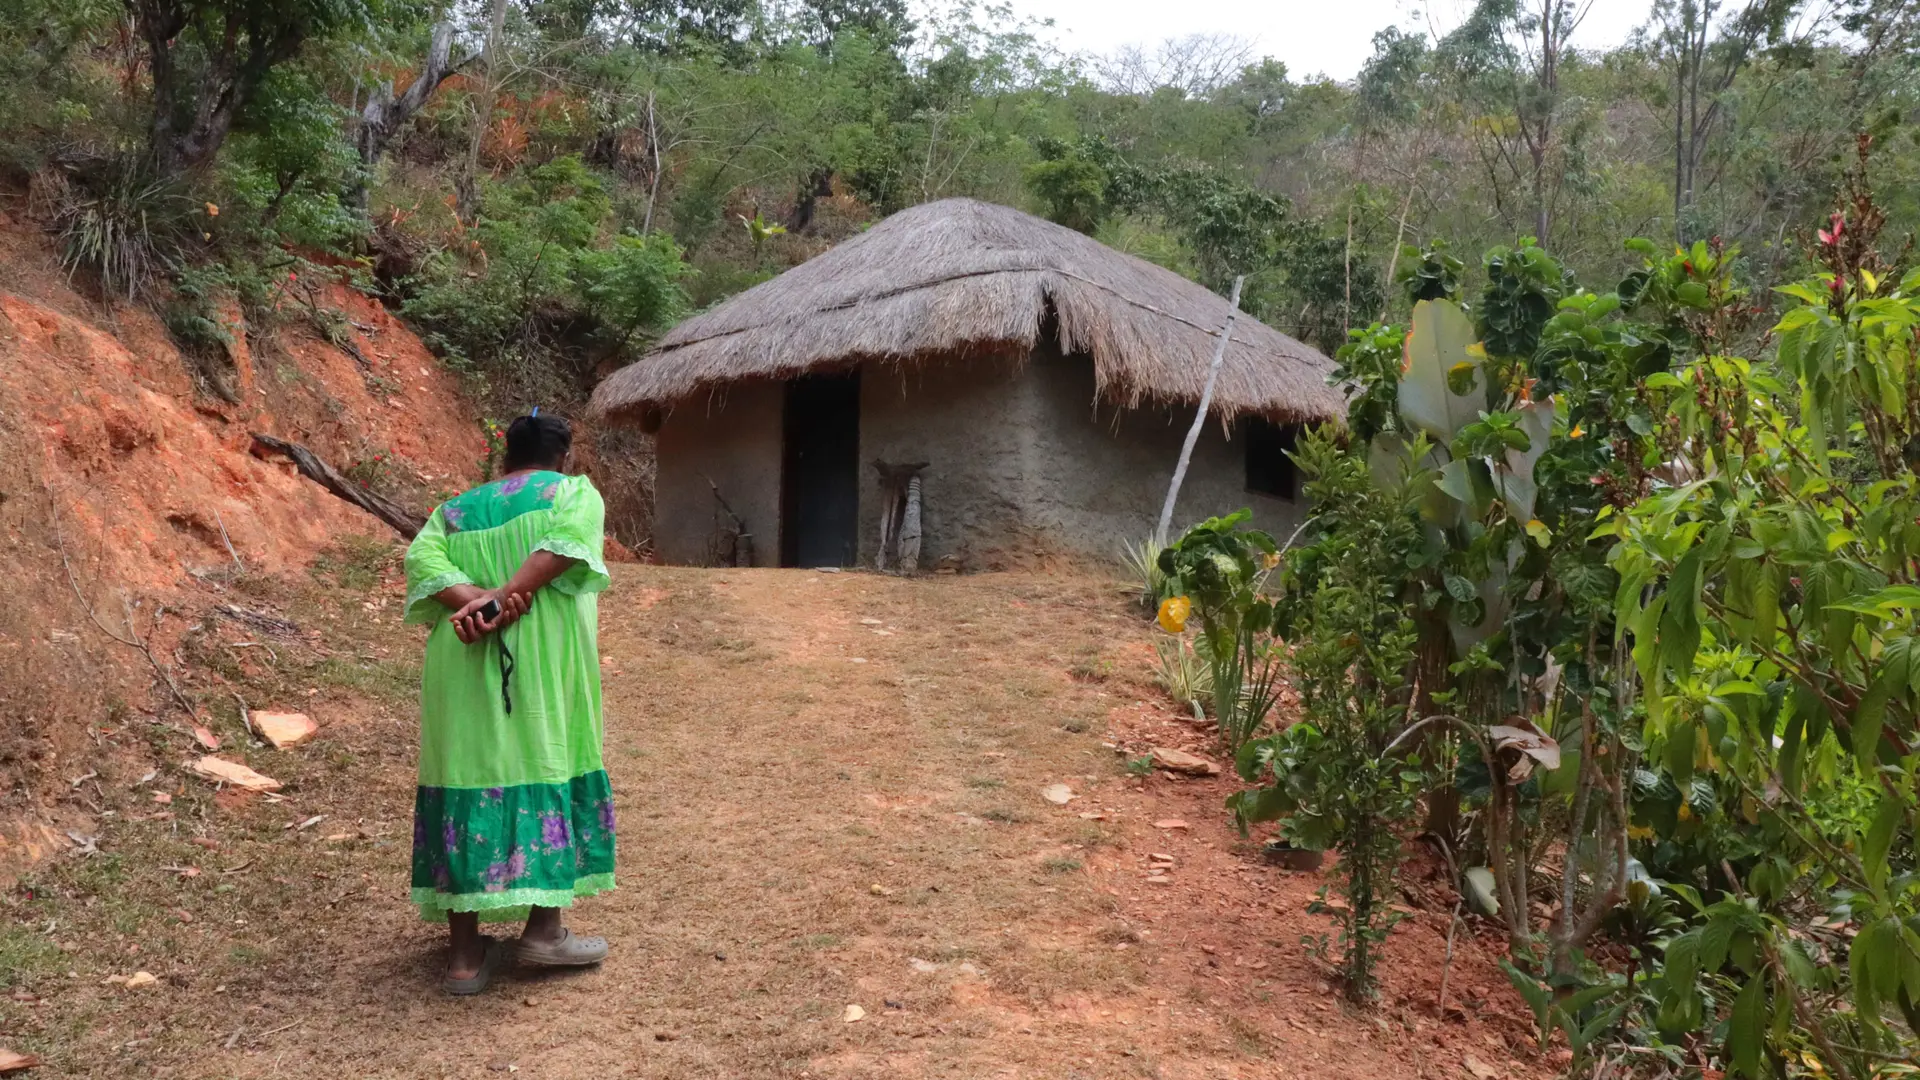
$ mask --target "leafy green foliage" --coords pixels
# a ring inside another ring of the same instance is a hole
[[[54,227],[62,248],[61,259],[70,276],[84,273],[95,281],[104,295],[132,300],[151,285],[157,273],[176,256],[185,234],[191,201],[176,182],[149,180],[131,159],[115,158],[78,176],[54,211]]]
[[[680,283],[687,272],[677,247],[663,236],[620,235],[604,247],[598,241],[611,207],[602,179],[575,157],[564,157],[527,171],[516,180],[487,189],[467,250],[441,251],[424,269],[405,310],[431,330],[429,339],[450,361],[477,371],[503,372],[544,348],[623,351],[641,335],[669,324],[685,303]]]
[[[1672,430],[1660,446],[1674,457],[1674,481],[1599,526],[1620,577],[1615,618],[1633,631],[1633,656],[1645,697],[1645,743],[1662,776],[1635,810],[1673,837],[1668,857],[1702,895],[1697,924],[1668,946],[1659,1016],[1663,1030],[1685,1031],[1710,1021],[1702,999],[1727,1010],[1726,1047],[1733,1071],[1756,1077],[1808,1037],[1827,1068],[1865,1075],[1873,1063],[1840,1047],[1876,1052],[1910,1038],[1920,994],[1920,896],[1912,845],[1920,683],[1909,660],[1920,599],[1908,553],[1920,539],[1919,481],[1906,451],[1920,422],[1909,396],[1913,331],[1920,326],[1920,273],[1895,283],[1880,279],[1874,246],[1843,243],[1844,230],[1877,227],[1870,199],[1858,196],[1824,233],[1828,267],[1819,278],[1782,289],[1799,303],[1778,324],[1777,368],[1713,352],[1647,382],[1671,387]],[[1804,930],[1808,907],[1841,914],[1858,929],[1849,949]],[[1706,317],[1697,324],[1711,331],[1714,298],[1731,290],[1706,285],[1673,297]],[[1851,1013],[1810,1017],[1806,1003],[1839,992],[1851,997]],[[1734,981],[1723,994],[1713,989],[1723,968]],[[1909,1026],[1907,1034],[1888,1024],[1889,1012]]]
[[[1237,749],[1260,729],[1277,700],[1282,666],[1280,647],[1274,635],[1274,606],[1261,592],[1268,575],[1279,565],[1278,549],[1271,535],[1243,527],[1251,514],[1243,510],[1227,517],[1209,519],[1196,525],[1160,552],[1157,560],[1168,595],[1186,597],[1200,623],[1205,656],[1211,666],[1209,689],[1222,736],[1230,749]]]
[[[1316,905],[1339,920],[1340,965],[1350,999],[1364,1002],[1374,994],[1376,952],[1394,922],[1387,905],[1401,845],[1395,829],[1410,816],[1425,778],[1418,761],[1391,752],[1411,722],[1412,690],[1408,677],[1418,636],[1410,607],[1397,585],[1406,550],[1417,542],[1413,515],[1403,497],[1374,487],[1363,461],[1342,451],[1328,430],[1314,430],[1302,442],[1298,457],[1315,504],[1342,506],[1340,521],[1326,523],[1311,550],[1289,560],[1288,575],[1312,574],[1304,588],[1288,588],[1278,620],[1290,628],[1294,646],[1288,664],[1300,693],[1305,717],[1288,729],[1241,745],[1235,764],[1242,779],[1260,786],[1230,797],[1228,806],[1241,824],[1282,819],[1284,836],[1294,847],[1339,849],[1343,906]]]

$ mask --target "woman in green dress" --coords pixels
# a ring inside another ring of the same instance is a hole
[[[572,435],[565,421],[535,413],[508,426],[502,477],[441,504],[408,549],[406,620],[431,625],[423,673],[421,745],[415,815],[411,899],[427,920],[448,922],[451,943],[445,986],[453,994],[478,993],[509,954],[509,945],[480,933],[478,922],[526,919],[522,936],[510,946],[521,962],[562,965],[596,964],[608,953],[605,939],[576,937],[562,924],[561,913],[574,899],[614,888],[614,816],[609,781],[603,766],[596,596],[610,581],[602,559],[604,503],[588,478],[564,475]]]

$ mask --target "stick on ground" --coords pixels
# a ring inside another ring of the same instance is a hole
[[[411,540],[425,524],[425,518],[352,482],[304,446],[261,433],[251,433],[255,456],[263,457],[278,453],[293,461],[301,474],[317,482],[338,497],[357,506],[388,524],[405,539]]]

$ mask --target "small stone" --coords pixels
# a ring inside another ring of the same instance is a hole
[[[939,968],[939,964],[916,957],[911,957],[908,962],[911,968],[918,973],[929,974],[936,972]]]
[[[861,625],[872,626],[882,626],[885,622],[880,619],[869,617],[860,619]]]
[[[890,1009],[900,1010],[904,1009],[904,1003],[898,1000],[892,999],[884,999],[884,1006]]]
[[[125,985],[128,989],[137,989],[155,985],[160,981],[153,973],[142,970],[127,978]]]
[[[523,1006],[531,1008],[536,1006],[536,1002],[534,998],[530,997],[525,997],[523,1000]]]
[[[867,1016],[866,1011],[858,1004],[848,1004],[845,1009],[843,1015],[843,1023],[854,1023],[862,1020]]]
[[[1061,783],[1054,783],[1041,789],[1040,795],[1047,801],[1057,805],[1065,805],[1076,797],[1068,785]]]
[[[1179,750],[1156,746],[1151,748],[1150,753],[1156,765],[1171,772],[1197,776],[1218,776],[1221,770],[1218,764],[1205,758]]]
[[[284,749],[307,741],[317,734],[318,726],[309,716],[303,713],[261,712],[251,713],[250,719],[256,731],[277,749]]]
[[[1190,829],[1190,825],[1182,819],[1163,819],[1153,823],[1153,828],[1164,830],[1185,830]]]
[[[888,896],[892,895],[892,890],[878,883],[875,883],[870,886],[870,894],[877,896]]]

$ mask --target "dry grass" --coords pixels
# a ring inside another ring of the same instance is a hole
[[[999,355],[1025,357],[1041,346],[1092,358],[1100,391],[1126,407],[1155,402],[1198,402],[1228,305],[1224,299],[1164,268],[1104,246],[1085,235],[1008,207],[958,198],[922,204],[895,214],[854,238],[675,327],[647,357],[602,381],[592,398],[596,414],[616,415],[671,403],[740,379],[787,377],[799,371],[874,361],[903,364]],[[1344,417],[1344,399],[1326,381],[1332,362],[1310,347],[1243,315],[1236,323],[1212,402],[1223,418],[1248,411],[1291,423]]]

